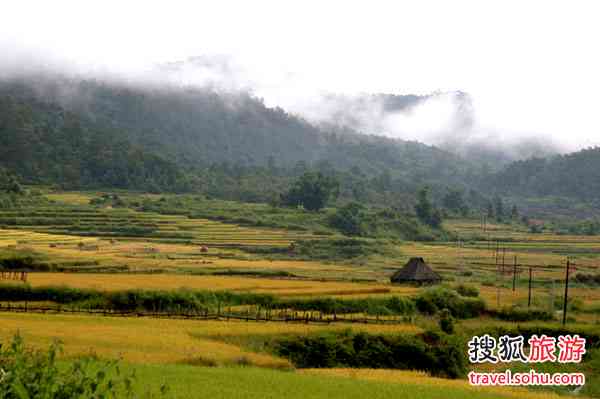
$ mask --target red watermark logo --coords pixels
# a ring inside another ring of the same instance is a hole
[[[479,364],[486,363],[507,363],[518,362],[531,364],[548,362],[569,363],[580,363],[586,352],[586,340],[578,335],[562,335],[557,338],[544,335],[533,335],[527,341],[529,351],[526,354],[525,339],[522,335],[513,337],[505,335],[497,339],[487,334],[482,336],[474,336],[468,343],[468,354],[470,362]],[[581,373],[539,373],[534,370],[524,373],[513,373],[510,369],[502,373],[482,373],[471,371],[468,375],[470,385],[478,386],[585,386],[585,375]]]

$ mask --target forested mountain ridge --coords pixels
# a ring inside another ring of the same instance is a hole
[[[56,183],[63,184],[73,188],[88,186],[97,186],[157,190],[184,185],[183,176],[178,167],[171,162],[131,144],[121,132],[97,124],[87,119],[67,111],[58,105],[30,98],[25,100],[3,94],[0,98],[0,165],[17,174],[26,182],[50,184]]]
[[[261,100],[244,93],[218,93],[212,90],[75,79],[46,77],[0,80],[0,165],[15,173],[25,183],[57,183],[69,188],[88,187],[112,187],[159,191],[195,191],[222,198],[250,201],[268,201],[283,192],[305,170],[314,169],[326,174],[336,174],[341,183],[342,198],[366,203],[405,204],[414,201],[416,192],[425,185],[430,187],[434,200],[440,203],[448,190],[461,190],[473,209],[483,209],[493,196],[529,197],[536,196],[562,196],[590,202],[600,195],[600,149],[590,149],[569,155],[513,162],[498,172],[470,162],[446,151],[419,143],[357,133],[349,127],[314,125],[279,108],[268,108]],[[379,95],[391,109],[403,109],[423,101],[425,97]]]
[[[586,201],[598,201],[600,197],[600,147],[595,147],[568,154],[545,158],[535,158],[514,162],[498,173],[493,175],[489,180],[489,184],[502,192],[520,196],[558,196],[574,198]]]
[[[299,162],[310,164],[326,162],[336,169],[347,170],[355,166],[367,175],[376,176],[387,170],[395,177],[406,181],[460,183],[466,173],[472,173],[470,164],[449,153],[424,144],[359,134],[349,129],[330,127],[324,130],[278,108],[268,108],[258,99],[244,93],[228,94],[208,90],[150,86],[145,87],[92,80],[58,79],[37,79],[23,78],[0,82],[0,95],[39,107],[53,108],[57,114],[64,111],[94,127],[116,132],[119,140],[126,140],[136,148],[160,155],[186,169],[204,168],[217,163],[246,166],[265,166],[273,162],[282,167],[292,167]],[[58,131],[51,135],[55,140],[69,132]]]

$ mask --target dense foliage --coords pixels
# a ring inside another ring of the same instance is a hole
[[[431,213],[425,207],[418,210],[424,223],[436,226],[445,213],[464,216],[472,212],[487,211],[489,217],[502,221],[517,220],[523,197],[560,196],[590,202],[597,201],[600,184],[596,171],[600,165],[600,149],[595,148],[546,159],[537,158],[515,162],[498,172],[499,164],[468,161],[444,151],[418,143],[361,134],[350,129],[334,126],[315,126],[279,108],[270,108],[250,94],[228,94],[205,89],[147,86],[92,80],[81,80],[59,76],[29,76],[0,81],[0,165],[9,169],[26,183],[56,183],[69,187],[110,187],[139,189],[146,191],[192,191],[223,199],[276,203],[283,193],[284,202],[319,208],[323,201],[298,197],[297,182],[304,173],[321,174],[339,182],[339,201],[400,207],[413,213],[419,189],[430,186]],[[405,107],[421,100],[414,96],[386,96],[384,103],[393,109]],[[516,199],[510,203],[497,201],[509,195]],[[535,201],[543,208],[547,202]]]
[[[508,166],[501,172],[495,175],[490,181],[496,189],[506,193],[511,193],[520,195],[543,196],[561,196],[596,202],[600,189],[600,147],[585,149],[575,153],[547,158],[534,158],[513,163]]]
[[[268,108],[258,99],[246,94],[216,93],[208,89],[156,88],[95,81],[84,81],[56,76],[38,76],[0,81],[0,164],[9,168],[29,182],[62,183],[71,186],[103,186],[136,188],[145,190],[164,189],[183,191],[190,188],[224,198],[252,201],[266,201],[286,191],[294,180],[310,167],[326,175],[335,170],[348,173],[343,183],[344,197],[351,195],[360,202],[376,199],[379,203],[395,193],[413,194],[424,180],[435,186],[455,185],[464,182],[464,176],[477,173],[473,166],[446,152],[422,144],[359,134],[350,130],[333,127],[316,127],[278,108]],[[195,177],[190,181],[184,179],[180,167]],[[393,103],[402,103],[402,98],[395,98]]]
[[[288,358],[299,368],[325,368],[338,367],[361,368],[374,368],[420,370],[428,372],[435,376],[440,376],[450,378],[458,378],[466,374],[467,361],[463,348],[463,344],[459,339],[438,333],[427,333],[423,336],[412,336],[398,335],[392,336],[345,332],[340,334],[331,333],[312,336],[295,337],[282,340],[277,344],[277,353]]]
[[[186,183],[177,165],[131,144],[124,134],[108,126],[102,125],[69,112],[58,106],[30,98],[25,100],[10,96],[0,96],[0,165],[19,175],[26,181],[32,183],[57,183],[72,188],[93,186],[143,189],[148,191],[169,190],[186,190]],[[19,187],[15,179],[0,172],[0,183],[6,191],[19,192]]]
[[[26,348],[21,335],[16,335],[8,345],[0,345],[0,398],[11,399],[43,398],[48,399],[72,399],[76,398],[87,399],[138,398],[133,389],[134,374],[122,374],[117,362],[94,360],[88,357],[74,360],[66,367],[61,365],[58,358],[61,348],[57,343],[52,344],[47,351],[36,351]],[[151,392],[145,392],[144,397],[149,398],[157,396]],[[165,394],[169,388],[163,385],[160,393]]]
[[[326,176],[321,173],[306,172],[296,181],[288,191],[281,196],[281,200],[283,205],[296,207],[301,206],[310,211],[318,211],[325,207],[330,198],[338,196],[339,190],[339,182],[334,178],[330,176]]]

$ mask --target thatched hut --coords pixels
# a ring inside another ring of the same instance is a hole
[[[393,274],[390,281],[394,284],[410,283],[422,285],[439,284],[442,280],[441,276],[430,268],[432,267],[427,265],[423,258],[417,257],[410,259],[408,263],[404,267]]]

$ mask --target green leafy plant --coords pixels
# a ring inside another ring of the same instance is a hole
[[[88,357],[83,358],[70,362],[66,368],[57,360],[61,350],[60,344],[56,342],[50,345],[49,349],[45,351],[36,351],[26,348],[22,337],[17,333],[6,349],[0,348],[0,398],[9,399],[27,399],[31,398],[56,399],[68,399],[79,398],[84,399],[135,398],[139,397],[134,390],[135,372],[123,373],[117,361],[102,361]],[[161,396],[167,393],[168,389],[164,384],[159,391]],[[142,397],[156,397],[152,393],[146,392]]]

